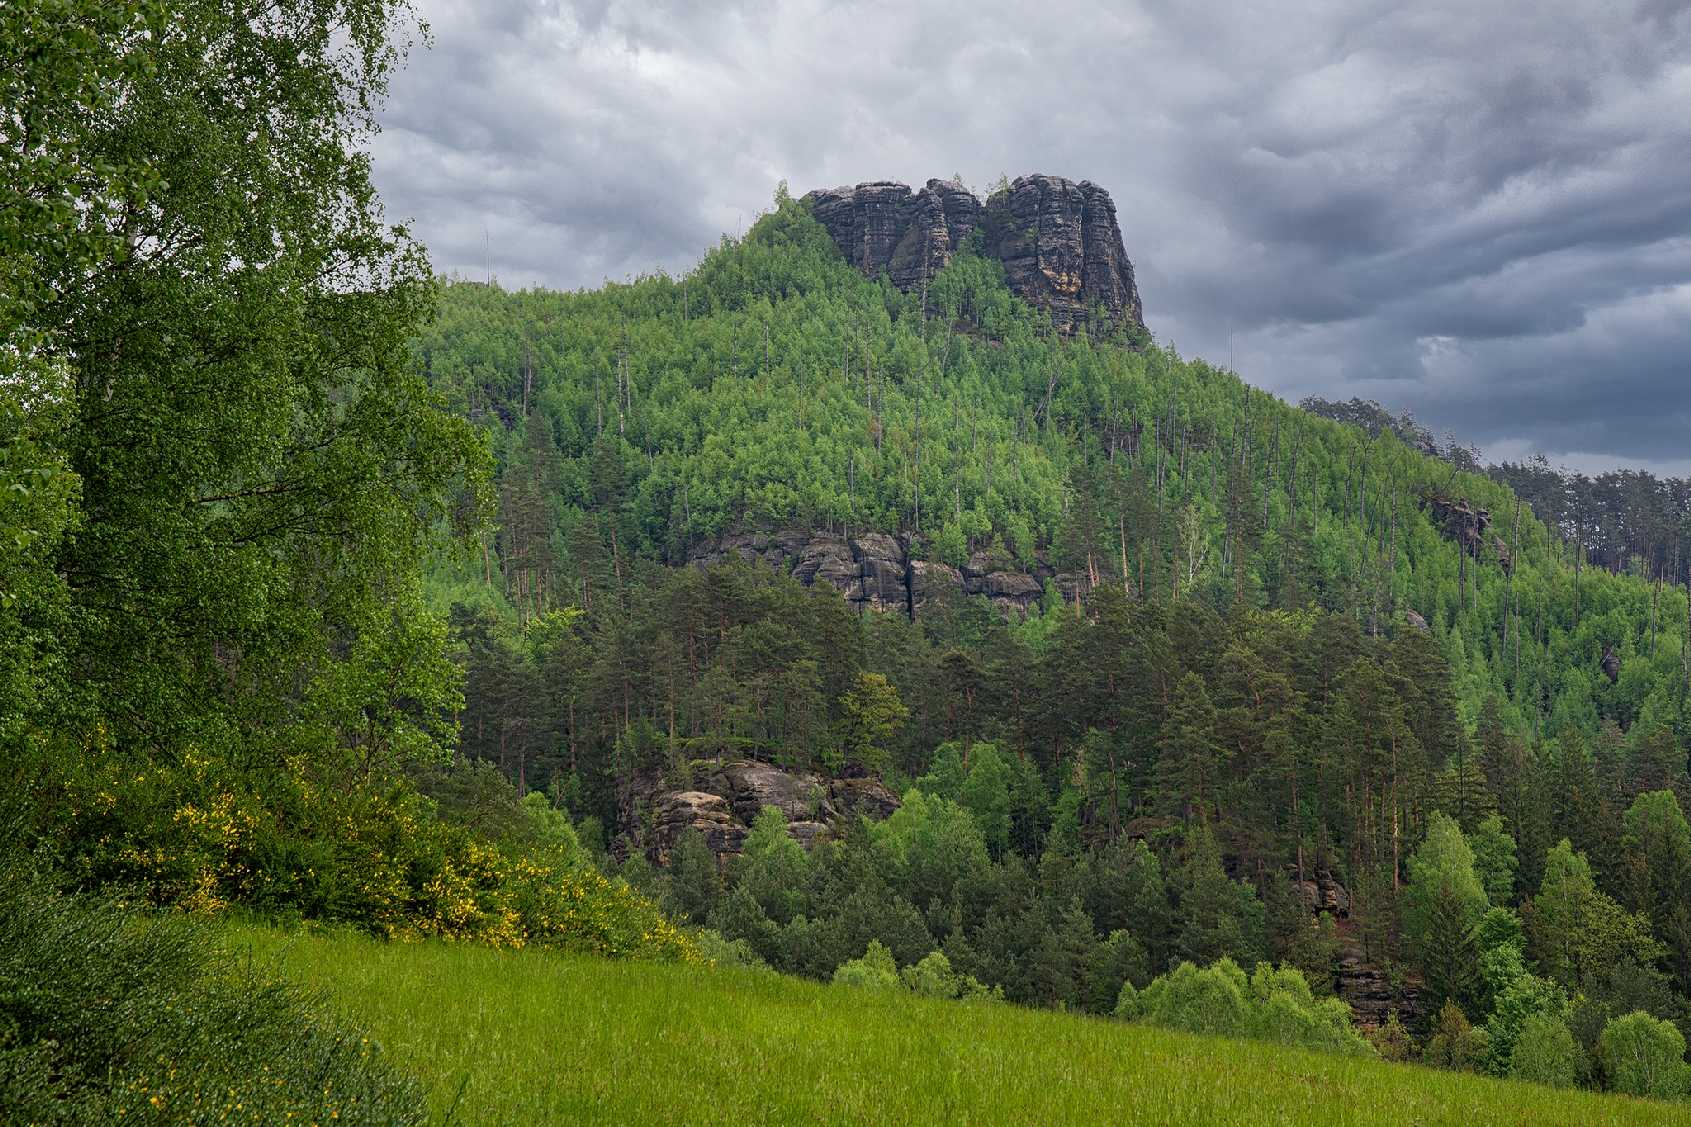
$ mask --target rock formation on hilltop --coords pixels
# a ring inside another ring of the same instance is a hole
[[[1010,289],[1029,304],[1049,311],[1060,330],[1070,332],[1089,321],[1094,307],[1101,307],[1109,324],[1143,328],[1142,306],[1109,194],[1097,185],[1044,175],[1022,176],[981,203],[957,181],[931,180],[917,193],[904,184],[883,181],[811,192],[803,199],[850,263],[871,277],[886,273],[894,284],[907,291],[917,289],[938,272],[978,229],[983,252],[1003,263]]]

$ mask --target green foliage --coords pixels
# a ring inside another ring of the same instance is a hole
[[[910,713],[899,697],[897,690],[883,673],[863,672],[849,691],[840,698],[845,747],[851,762],[867,771],[881,772],[889,762],[888,746]]]
[[[1489,1041],[1485,1028],[1472,1026],[1464,1012],[1452,1001],[1446,999],[1435,1021],[1423,1051],[1422,1060],[1433,1067],[1464,1071],[1480,1071],[1489,1057]]]
[[[272,968],[230,958],[198,920],[144,915],[98,899],[62,895],[24,867],[9,860],[0,872],[0,1118],[17,1123],[208,1122],[220,1118],[275,1123],[292,1119],[376,1124],[423,1123],[427,1118],[418,1084],[393,1067],[380,1045],[327,1017],[319,1000],[274,976]]]
[[[778,808],[766,806],[761,810],[744,842],[736,876],[736,887],[749,893],[772,922],[785,925],[801,911],[810,863],[804,849],[787,831],[787,819]]]
[[[1178,875],[1179,902],[1184,922],[1175,945],[1181,957],[1189,961],[1210,961],[1225,958],[1259,961],[1267,952],[1264,908],[1249,885],[1228,878],[1223,868],[1214,835],[1206,824],[1199,823],[1189,831],[1186,855]]]
[[[889,866],[888,878],[910,901],[926,911],[956,903],[965,881],[988,867],[989,860],[984,839],[971,814],[961,806],[942,798],[929,798],[915,789],[907,792],[899,809],[889,818],[873,827],[874,840]]]
[[[1502,818],[1496,814],[1490,814],[1478,822],[1469,838],[1474,857],[1474,868],[1489,902],[1494,905],[1507,905],[1514,902],[1514,885],[1517,866],[1517,847],[1514,838],[1506,832]]]
[[[1137,992],[1125,985],[1117,1002],[1116,1015],[1167,1028],[1256,1039],[1351,1054],[1372,1055],[1368,1044],[1351,1028],[1349,1006],[1335,999],[1316,999],[1298,970],[1261,963],[1249,978],[1232,960],[1224,958],[1204,970],[1187,961]]]
[[[1430,818],[1427,837],[1408,862],[1410,880],[1404,896],[1404,929],[1414,955],[1422,969],[1430,999],[1440,1004],[1451,999],[1462,1005],[1471,1004],[1478,982],[1480,953],[1474,931],[1487,907],[1486,894],[1475,871],[1474,857],[1457,822],[1440,812]]]
[[[901,989],[904,985],[900,978],[898,967],[890,952],[876,940],[871,940],[863,956],[844,963],[834,973],[832,981],[837,985],[846,985],[862,989],[894,990]]]
[[[1564,1026],[1568,1010],[1568,998],[1555,984],[1534,974],[1522,972],[1496,993],[1495,1001],[1486,1027],[1490,1049],[1488,1068],[1494,1075],[1508,1075],[1518,1042],[1524,1031],[1534,1019],[1549,1018]]]
[[[1577,1057],[1579,1051],[1572,1034],[1562,1020],[1550,1014],[1538,1013],[1528,1016],[1522,1024],[1510,1056],[1507,1073],[1510,1077],[1559,1088],[1574,1087],[1578,1075]]]
[[[1671,1099],[1684,1098],[1691,1090],[1691,1066],[1685,1062],[1685,1038],[1673,1024],[1638,1011],[1611,1020],[1604,1028],[1599,1043],[1599,1051],[1611,1085],[1617,1091],[1640,1096]]]
[[[679,920],[702,924],[709,915],[721,896],[721,878],[717,859],[697,830],[690,827],[679,836],[669,862],[669,894],[665,903],[670,915]]]
[[[1597,888],[1588,862],[1564,839],[1547,855],[1541,888],[1526,910],[1526,918],[1531,950],[1545,974],[1571,990],[1593,990],[1611,969],[1624,962],[1646,967],[1655,964],[1663,950],[1652,937],[1649,920],[1641,914],[1628,913],[1615,901]]]
[[[900,972],[900,979],[911,992],[922,997],[971,1001],[991,1001],[1004,999],[1001,987],[988,989],[972,976],[959,974],[954,971],[948,957],[941,951],[936,950]]]

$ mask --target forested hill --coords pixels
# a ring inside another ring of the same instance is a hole
[[[459,282],[443,287],[438,319],[415,345],[431,383],[491,435],[499,461],[499,530],[487,556],[463,574],[491,580],[514,619],[593,599],[640,559],[673,564],[720,557],[725,546],[862,594],[862,578],[998,593],[1001,608],[1047,607],[1101,585],[1119,585],[1137,600],[1190,596],[1215,607],[1320,608],[1388,636],[1424,621],[1452,667],[1462,721],[1471,726],[1493,696],[1506,726],[1529,738],[1657,721],[1682,730],[1684,593],[1577,565],[1564,547],[1506,487],[1403,445],[1302,413],[1225,371],[1142,342],[1129,325],[1112,340],[1063,335],[1009,292],[999,263],[965,247],[917,293],[855,272],[802,204],[782,196],[742,240],[723,240],[691,273],[567,294]],[[859,568],[863,545],[852,548],[845,575],[828,571],[829,542],[804,557],[810,535],[859,537],[868,532],[893,536],[897,558]],[[778,542],[734,533],[801,532]]]

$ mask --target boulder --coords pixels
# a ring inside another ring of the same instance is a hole
[[[827,840],[831,835],[830,827],[825,823],[814,821],[795,821],[789,823],[787,827],[788,834],[801,844],[808,851],[819,841]]]
[[[964,581],[962,573],[957,569],[945,564],[931,561],[914,560],[909,563],[910,607],[913,616],[919,616],[924,607],[938,604],[951,597],[962,594]]]

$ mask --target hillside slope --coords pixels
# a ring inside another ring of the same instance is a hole
[[[1509,727],[1532,737],[1648,721],[1683,725],[1685,596],[1629,577],[1574,567],[1561,543],[1503,486],[1402,445],[1312,417],[1202,362],[1120,340],[1066,339],[1007,290],[999,264],[963,251],[932,279],[923,298],[859,276],[801,204],[784,198],[740,242],[723,241],[693,272],[567,295],[460,283],[444,288],[439,319],[415,347],[435,387],[491,434],[502,463],[498,587],[517,615],[584,600],[631,556],[668,562],[753,555],[813,582],[820,574],[864,605],[912,609],[923,586],[985,592],[1017,615],[1044,599],[1116,582],[1142,598],[1190,594],[1217,606],[1317,607],[1389,633],[1424,619],[1454,668],[1463,720],[1472,726],[1486,697],[1497,696]],[[494,577],[493,557],[473,569]]]
[[[1383,1114],[1402,1124],[1664,1124],[1684,1121],[1684,1110],[1647,1101],[1579,1093],[1243,1042],[1164,1032],[1101,1019],[883,995],[847,987],[825,987],[765,973],[620,964],[541,952],[506,953],[448,944],[384,944],[360,937],[290,935],[266,929],[240,929],[231,942],[299,981],[326,991],[332,1003],[373,1032],[393,1060],[423,1078],[436,1114],[474,1123],[618,1122],[771,1123],[1138,1122],[1164,1124],[1378,1124]]]

